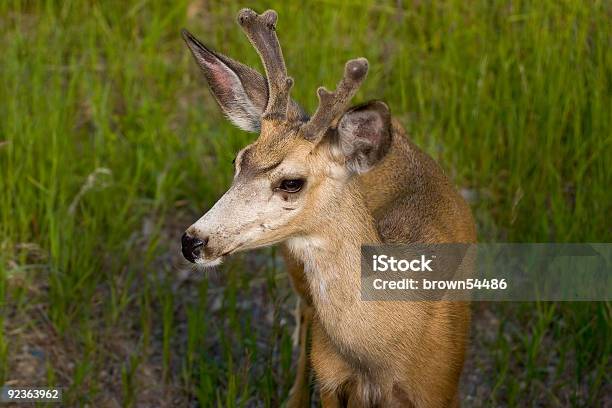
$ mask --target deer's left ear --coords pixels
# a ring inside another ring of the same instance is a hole
[[[368,171],[385,156],[389,149],[392,140],[391,117],[388,106],[382,101],[373,101],[349,109],[339,120],[337,128],[338,146],[345,158],[348,170],[358,173],[364,173]]]

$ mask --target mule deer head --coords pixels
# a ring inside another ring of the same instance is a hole
[[[260,134],[257,140],[240,151],[235,160],[235,174],[231,187],[204,216],[188,228],[182,239],[184,256],[190,261],[209,266],[219,264],[224,257],[234,252],[270,245],[292,238],[313,234],[325,219],[321,214],[333,214],[342,191],[355,174],[366,172],[385,156],[391,142],[391,117],[386,103],[375,101],[348,109],[349,103],[367,75],[368,61],[362,58],[347,61],[342,78],[333,93],[322,87],[318,89],[319,106],[311,118],[289,97],[293,81],[288,75],[276,33],[277,13],[269,10],[260,15],[249,9],[242,9],[237,20],[260,56],[266,73],[265,78],[255,70],[216,52],[206,47],[187,31],[183,31],[184,38],[205,76],[214,98],[230,121],[242,129]]]

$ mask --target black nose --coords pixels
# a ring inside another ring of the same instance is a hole
[[[185,258],[189,261],[195,264],[195,259],[199,257],[201,253],[201,249],[206,246],[208,242],[208,238],[205,238],[203,241],[198,238],[190,236],[186,233],[184,233],[181,239],[182,247],[182,253]]]

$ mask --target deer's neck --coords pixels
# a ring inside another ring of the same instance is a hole
[[[345,332],[355,321],[360,319],[361,297],[360,288],[361,246],[367,244],[375,244],[380,242],[373,219],[366,206],[356,182],[345,190],[335,203],[335,208],[327,209],[320,225],[316,232],[290,240],[287,245],[303,263],[306,277],[309,283],[314,305],[321,321],[330,335]]]

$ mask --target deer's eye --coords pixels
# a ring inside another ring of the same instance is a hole
[[[301,179],[284,179],[286,180],[282,180],[279,186],[279,189],[286,192],[291,193],[295,193],[301,190],[305,182],[305,180]]]

